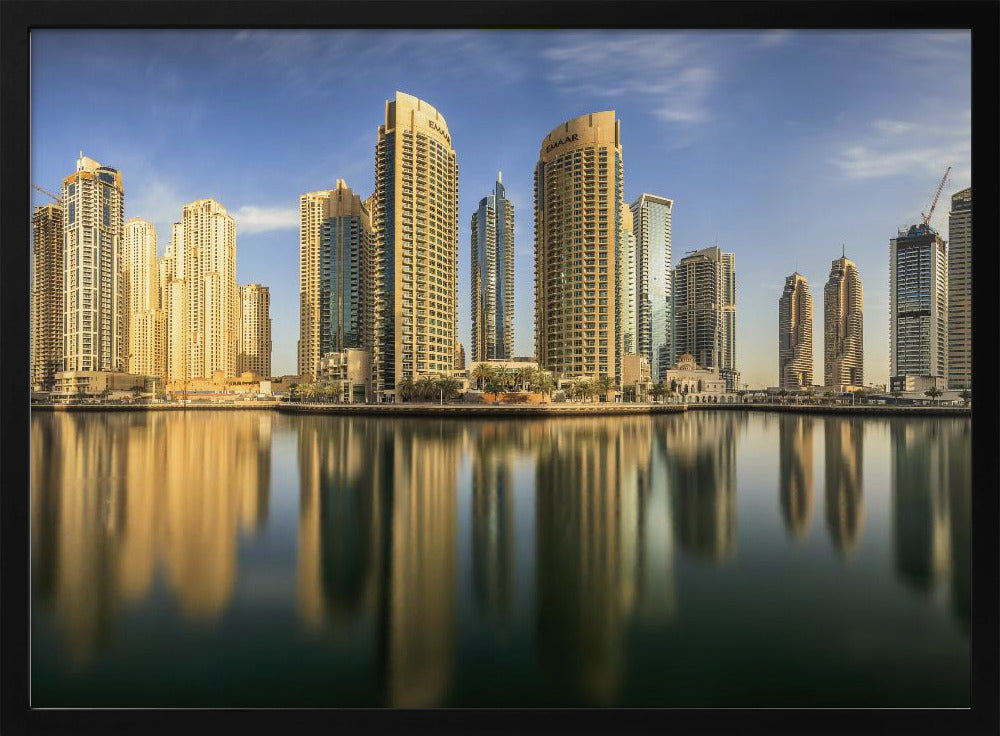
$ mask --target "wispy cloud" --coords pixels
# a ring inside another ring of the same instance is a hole
[[[783,45],[790,41],[793,36],[793,32],[789,30],[782,30],[776,29],[763,32],[755,41],[755,46],[766,48],[770,48]]]
[[[133,183],[129,184],[126,194],[126,207],[128,217],[138,217],[152,222],[158,231],[159,249],[162,252],[170,236],[170,224],[180,219],[182,207],[187,201],[171,183],[155,176],[136,176]]]
[[[237,233],[252,234],[276,230],[293,229],[299,227],[299,213],[296,207],[292,206],[278,207],[263,207],[251,205],[244,205],[231,213],[236,221]]]

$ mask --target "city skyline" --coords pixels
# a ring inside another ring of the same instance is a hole
[[[673,261],[714,242],[739,257],[737,367],[751,386],[776,384],[773,352],[753,347],[773,341],[770,315],[782,284],[772,273],[788,273],[791,262],[818,284],[843,241],[870,288],[865,310],[865,374],[868,382],[888,383],[888,267],[884,244],[899,225],[916,223],[945,164],[954,166],[947,196],[969,184],[969,36],[968,32],[796,33],[364,32],[108,32],[116,43],[92,45],[87,40],[103,33],[42,31],[33,38],[33,182],[53,189],[80,148],[123,173],[126,217],[152,220],[162,250],[180,204],[209,196],[227,207],[237,221],[240,283],[263,282],[271,286],[275,374],[295,373],[298,197],[344,179],[363,196],[373,189],[374,131],[383,101],[400,89],[429,100],[447,116],[461,174],[458,214],[458,341],[470,344],[468,218],[500,169],[508,195],[521,215],[516,240],[515,355],[533,352],[533,228],[523,215],[531,210],[531,175],[539,138],[562,119],[613,108],[622,125],[625,202],[647,191],[676,200],[672,221]],[[302,73],[311,55],[364,71],[347,83],[353,97],[332,141],[315,116],[289,117],[304,96],[324,110],[335,104],[322,88],[322,73],[314,80]],[[53,108],[71,101],[108,104],[124,111],[118,120],[82,119],[68,128]],[[511,113],[489,117],[478,112],[472,91],[485,75],[504,87]],[[413,60],[405,70],[374,64],[364,42],[373,33]],[[496,69],[483,62],[502,49],[524,53],[542,65],[533,77],[529,58]],[[59,77],[61,61],[87,42],[72,90]],[[835,82],[822,100],[791,100],[797,88],[809,89],[818,74]],[[929,111],[906,105],[917,87],[943,100]],[[768,70],[782,70],[784,85],[755,79]],[[947,207],[940,207],[932,225],[946,235]],[[248,104],[262,117],[252,125],[240,120]],[[845,67],[833,58],[847,46],[855,58]],[[431,63],[443,47],[456,64]],[[754,74],[755,100],[740,91]],[[650,37],[670,37],[670,50],[650,42]],[[814,354],[814,375],[822,375],[821,355]],[[247,59],[252,41],[258,55]],[[497,145],[481,145],[492,134]]]

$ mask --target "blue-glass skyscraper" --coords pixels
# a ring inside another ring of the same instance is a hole
[[[481,200],[478,209],[472,216],[471,252],[472,256],[471,282],[472,286],[472,325],[471,358],[473,364],[484,361],[510,359],[513,351],[514,275],[514,206],[506,197],[502,181],[502,173],[498,173],[494,192]]]

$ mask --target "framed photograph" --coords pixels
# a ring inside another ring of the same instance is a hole
[[[2,8],[3,434],[3,733],[158,732],[243,726],[361,730],[882,732],[922,726],[944,733],[996,733],[999,723],[997,638],[996,362],[998,7],[997,3],[625,3],[9,2]]]

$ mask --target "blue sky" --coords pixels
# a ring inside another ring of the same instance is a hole
[[[161,255],[183,203],[202,197],[216,198],[236,217],[238,282],[261,282],[271,287],[274,374],[294,373],[298,320],[298,195],[332,187],[340,177],[364,198],[373,190],[374,144],[386,101],[397,89],[424,98],[445,116],[457,151],[460,182],[459,337],[469,345],[470,218],[480,198],[489,192],[498,169],[516,209],[515,353],[533,354],[533,170],[541,141],[553,127],[579,114],[614,108],[621,121],[627,202],[645,191],[674,198],[673,257],[716,243],[737,255],[738,365],[750,386],[777,383],[777,303],[786,276],[797,269],[809,278],[815,306],[815,382],[822,382],[822,287],[842,243],[861,271],[865,292],[865,382],[885,383],[888,375],[888,242],[899,226],[915,223],[928,206],[946,165],[954,167],[932,223],[947,237],[947,196],[971,184],[971,35],[966,31],[793,32],[553,31],[39,31],[32,32],[32,181],[55,192],[80,152],[123,171],[127,215],[155,222]],[[35,205],[48,201],[33,191]]]

